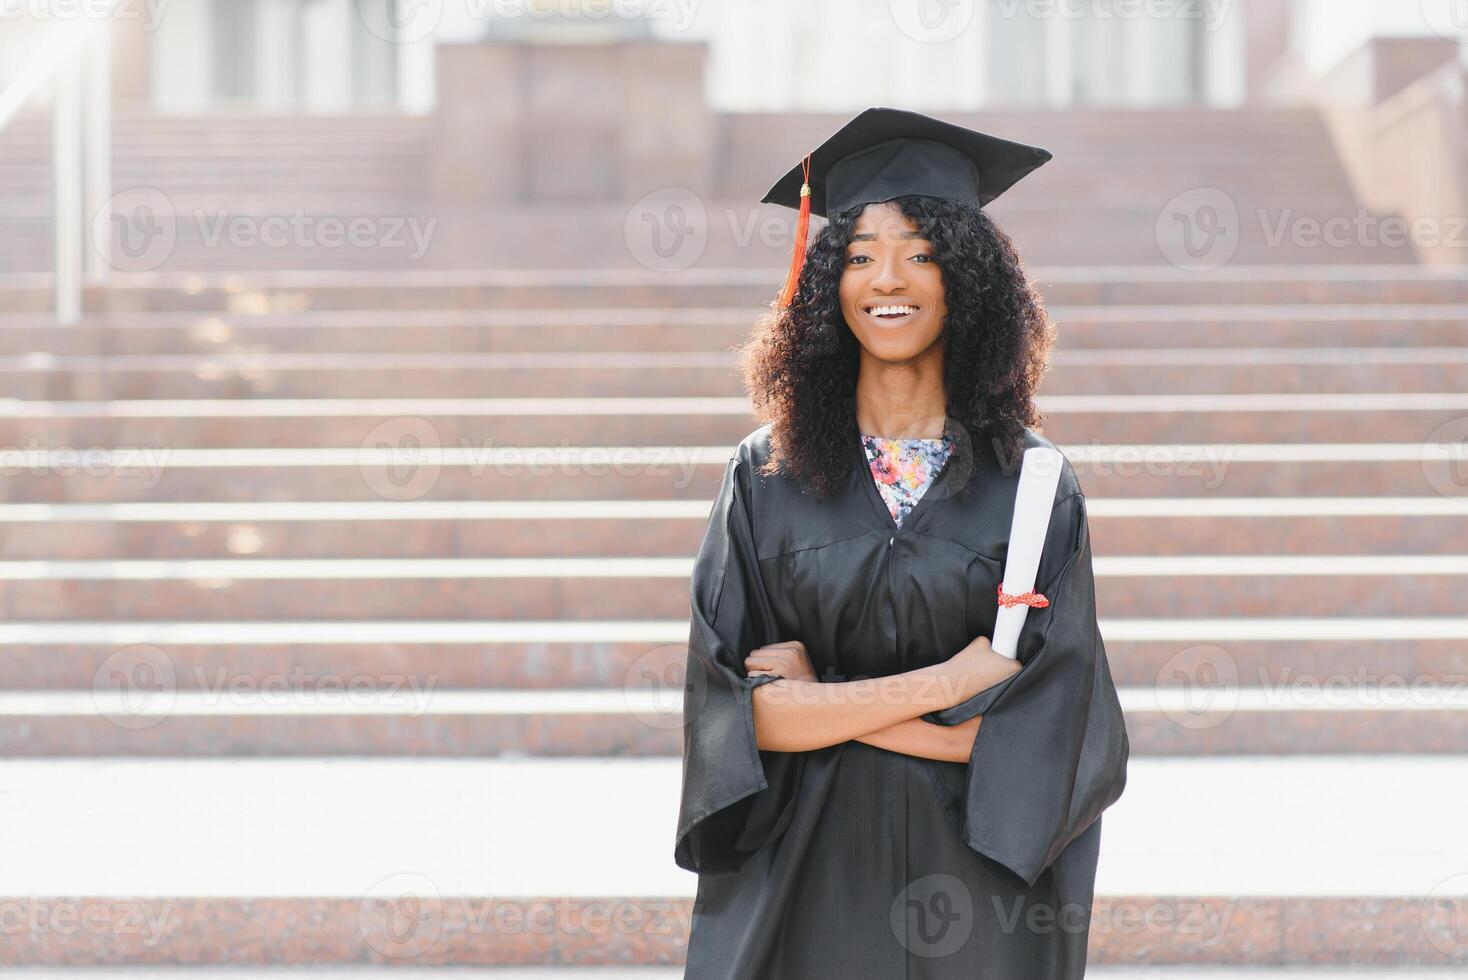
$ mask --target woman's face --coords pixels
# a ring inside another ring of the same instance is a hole
[[[840,303],[847,324],[866,352],[884,361],[900,362],[914,359],[929,349],[940,336],[946,309],[942,276],[929,240],[919,237],[918,226],[891,201],[867,206],[858,220],[845,255],[839,290]]]

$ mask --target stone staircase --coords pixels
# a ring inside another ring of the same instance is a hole
[[[476,204],[446,192],[435,183],[443,123],[433,117],[404,115],[162,117],[125,111],[116,117],[112,160],[119,218],[112,236],[158,231],[166,241],[132,256],[114,252],[123,271],[234,272],[403,269],[781,269],[788,253],[792,211],[756,202],[807,146],[847,121],[840,115],[713,114],[708,173],[691,172],[663,187],[653,178],[632,184],[626,199],[603,200],[570,185],[563,199],[544,200],[524,188],[507,188]],[[1023,249],[1028,262],[1043,265],[1192,265],[1191,246],[1218,238],[1220,251],[1207,255],[1216,264],[1401,265],[1416,262],[1411,246],[1381,234],[1387,216],[1362,208],[1319,112],[1308,109],[1252,108],[1201,112],[1181,109],[950,113],[952,120],[1050,148],[1056,159],[1026,179],[1026,194],[1005,195],[990,208]],[[0,137],[0,274],[32,274],[49,268],[48,132],[42,119],[18,119]],[[655,225],[679,245],[671,257],[634,240]]]
[[[93,292],[83,325],[56,327],[35,284],[3,288],[0,522],[0,824],[0,907],[49,925],[5,934],[0,964],[76,967],[157,964],[320,967],[470,965],[672,967],[681,961],[695,880],[671,863],[689,570],[729,448],[754,426],[729,354],[779,282],[777,269],[705,268],[671,277],[642,270],[158,272]],[[1231,267],[1201,276],[1163,267],[1033,267],[1062,336],[1056,368],[1041,390],[1048,434],[1070,454],[1089,498],[1102,626],[1134,749],[1127,795],[1107,814],[1092,955],[1100,976],[1199,975],[1197,963],[1254,970],[1354,964],[1462,970],[1468,849],[1460,828],[1468,769],[1468,386],[1468,274],[1391,265]],[[62,928],[93,915],[100,928]]]

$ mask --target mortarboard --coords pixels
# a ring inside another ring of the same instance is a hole
[[[824,216],[860,204],[878,203],[909,194],[951,199],[982,207],[1053,156],[1043,148],[1002,139],[916,112],[887,107],[871,107],[853,118],[778,180],[760,201],[800,209],[790,267],[777,304],[783,307],[790,302],[803,261],[810,213]]]

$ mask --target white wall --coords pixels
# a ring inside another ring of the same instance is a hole
[[[1027,0],[960,0],[948,3],[946,20],[920,17],[943,8],[933,0],[703,0],[693,28],[680,34],[710,41],[709,97],[717,108],[728,110],[844,110],[871,104],[897,103],[930,109],[969,110],[992,104],[1064,104],[1080,66],[1060,63],[1046,53],[1069,57],[1082,28],[1073,16],[1046,14],[1051,10],[1073,11],[1083,6],[1076,0],[1049,4]],[[1205,88],[1210,103],[1229,106],[1243,100],[1243,52],[1242,9],[1230,0],[1212,0],[1183,8],[1184,16],[1150,19],[1124,15],[1093,25],[1091,91],[1101,100],[1136,105],[1165,105],[1178,101],[1174,87],[1183,70],[1176,44],[1184,26],[1180,20],[1200,11],[1223,13],[1204,38],[1210,50]],[[1102,35],[1115,36],[1115,45],[1100,40]]]
[[[204,0],[174,0],[156,26],[150,42],[150,89],[152,105],[164,113],[195,113],[205,110],[210,89],[209,54],[210,23],[208,3]]]
[[[1300,8],[1300,30],[1295,33],[1309,72],[1319,75],[1332,68],[1345,56],[1372,36],[1455,36],[1468,40],[1468,3],[1463,0],[1296,0]]]
[[[1048,63],[1041,52],[1071,52],[1076,21],[1052,15],[1026,24],[1018,12],[1027,7],[1045,9],[1047,0],[947,0],[948,21],[936,27],[912,13],[945,9],[939,0],[647,0],[653,34],[668,40],[702,40],[711,45],[707,84],[711,102],[722,111],[845,110],[872,104],[901,104],[941,111],[971,110],[992,104],[1064,104],[1079,64]],[[1468,0],[1277,0],[1296,3],[1300,29],[1295,33],[1309,70],[1322,73],[1373,34],[1429,34],[1454,27],[1454,12],[1468,29]],[[304,108],[330,112],[350,106],[349,19],[356,16],[356,0],[318,0],[305,8],[301,25],[306,52],[298,80],[286,64],[261,65],[267,105],[283,106],[289,100],[269,87],[283,85],[304,92]],[[1143,22],[1109,25],[1125,57],[1115,64],[1102,57],[1092,89],[1100,98],[1132,105],[1165,105],[1176,101],[1171,88],[1181,69],[1174,49],[1178,25],[1164,20]],[[155,44],[154,94],[158,106],[171,111],[202,111],[208,90],[208,0],[171,0]],[[434,97],[432,45],[495,35],[494,4],[532,3],[536,0],[441,0],[432,34],[399,45],[398,100],[408,111],[430,111]],[[1226,16],[1207,33],[1206,101],[1215,105],[1236,105],[1244,96],[1243,6],[1236,0],[1199,0],[1198,6]],[[1044,66],[1038,97],[1033,74],[1018,71],[1032,65]],[[1000,54],[1010,60],[1004,71],[989,68]],[[1083,0],[1053,0],[1072,12]],[[297,0],[266,0],[266,10]],[[263,59],[281,47],[264,43]]]

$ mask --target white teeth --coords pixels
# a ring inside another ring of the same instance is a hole
[[[879,306],[871,308],[868,312],[874,316],[907,314],[916,312],[917,307],[904,305],[902,306]]]

